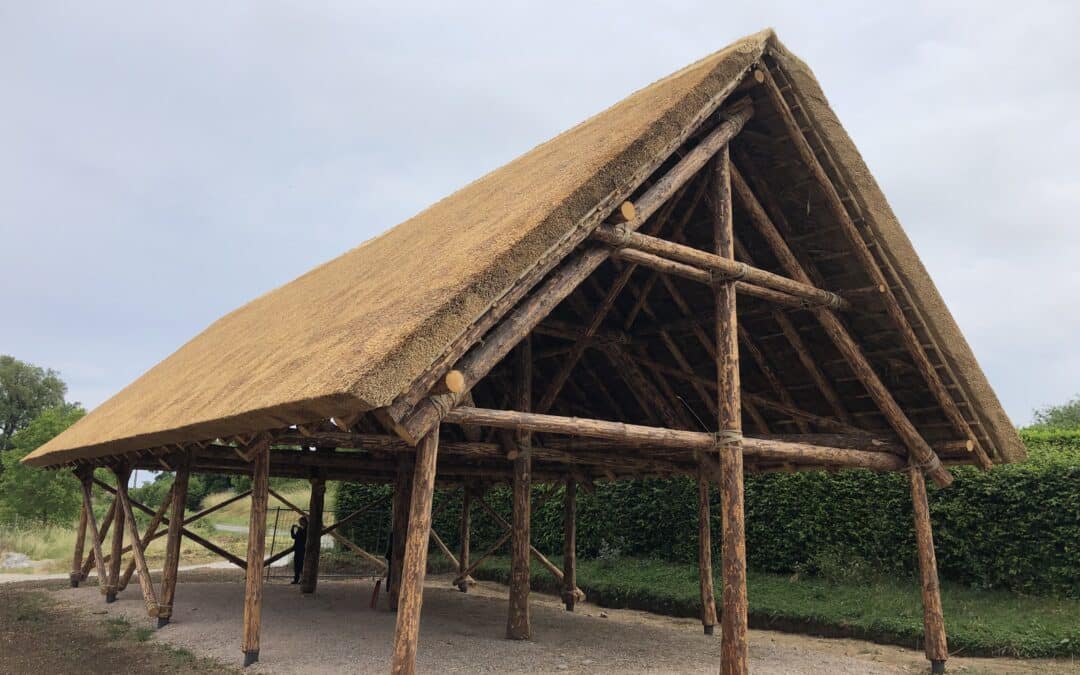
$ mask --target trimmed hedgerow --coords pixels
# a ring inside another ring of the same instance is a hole
[[[1026,463],[997,467],[987,473],[968,467],[953,469],[956,482],[948,489],[929,489],[940,576],[972,587],[1080,597],[1080,432],[1028,431],[1022,434],[1031,454]],[[908,485],[904,475],[848,471],[835,473],[815,472],[753,476],[746,481],[747,554],[751,568],[763,572],[817,576],[836,580],[869,575],[913,575],[916,565]],[[600,483],[592,496],[579,491],[578,552],[585,560],[602,554],[692,563],[697,556],[696,484],[688,479]],[[533,540],[538,549],[557,556],[562,547],[562,506],[558,496],[533,513]],[[382,551],[389,527],[389,506],[352,526],[350,533],[360,545]],[[445,500],[451,503],[435,520],[435,528],[450,547],[456,549],[460,491],[439,491],[436,496],[436,508]],[[342,515],[389,491],[387,486],[348,485],[339,490],[338,509]],[[477,556],[502,530],[477,508],[473,517],[473,550]],[[486,497],[493,507],[509,519],[509,491],[497,488]],[[715,530],[719,524],[718,504],[714,504]],[[547,488],[537,487],[534,498]]]

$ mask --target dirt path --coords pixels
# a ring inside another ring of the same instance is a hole
[[[240,673],[238,669],[226,666],[165,645],[145,642],[152,633],[139,624],[114,615],[71,612],[61,605],[49,588],[63,588],[61,584],[32,583],[0,586],[0,674],[76,673],[111,675],[119,673]],[[97,588],[84,589],[97,595]]]
[[[651,672],[715,672],[719,657],[719,638],[703,636],[698,622],[627,610],[602,610],[587,603],[570,615],[554,597],[532,595],[533,641],[513,642],[502,639],[505,626],[505,587],[483,582],[466,595],[450,588],[447,576],[434,576],[426,585],[418,669],[422,672],[457,673],[490,672],[552,673]],[[265,586],[261,663],[254,672],[281,673],[384,672],[390,658],[395,616],[385,609],[385,594],[378,610],[367,609],[373,585],[368,581],[323,581],[316,596],[301,596],[293,586],[275,583]],[[927,663],[919,652],[853,640],[829,640],[765,631],[751,631],[752,672],[818,675],[825,673],[875,674],[927,672]],[[229,581],[182,582],[172,623],[150,638],[231,665],[238,661],[243,587],[235,574]],[[52,596],[83,610],[124,617],[133,625],[150,625],[137,590],[125,592],[117,603],[106,607],[95,589],[63,589]],[[955,658],[949,661],[950,672],[977,673],[1080,673],[1080,666],[1069,662]]]

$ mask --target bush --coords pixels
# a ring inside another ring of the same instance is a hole
[[[954,468],[955,483],[947,489],[929,488],[940,576],[974,587],[1080,598],[1080,431],[1033,430],[1022,433],[1031,455],[1026,463],[996,467],[988,473],[971,467]],[[747,555],[751,568],[763,572],[819,576],[838,581],[871,580],[887,576],[912,577],[917,568],[908,480],[905,474],[880,474],[857,470],[834,473],[814,472],[752,476],[746,480]],[[579,490],[577,542],[581,558],[628,556],[691,563],[697,559],[697,488],[693,479],[599,482],[593,496]],[[533,544],[548,555],[559,556],[562,548],[562,499],[560,494],[532,514]],[[365,549],[384,552],[390,521],[390,504],[351,524],[349,531]],[[452,551],[457,548],[461,490],[438,491],[434,507],[450,503],[435,519],[434,527]],[[339,518],[391,491],[391,487],[343,484],[338,503]],[[499,536],[503,530],[476,505],[472,520],[474,557]],[[508,488],[490,490],[485,500],[507,520],[511,512]],[[719,503],[713,491],[714,545],[719,543]],[[534,503],[547,487],[534,488]]]

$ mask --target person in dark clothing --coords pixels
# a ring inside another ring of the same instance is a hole
[[[306,545],[307,532],[308,522],[306,517],[301,516],[298,524],[294,524],[291,529],[291,536],[293,540],[293,556],[294,578],[291,584],[299,584],[301,573],[303,569]]]
[[[391,582],[392,570],[393,544],[393,533],[391,530],[388,540],[385,556],[387,563],[387,570],[386,581],[388,589]]]

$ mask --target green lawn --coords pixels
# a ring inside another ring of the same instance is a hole
[[[914,580],[877,580],[859,583],[840,583],[817,579],[793,579],[779,575],[751,573],[748,582],[751,626],[834,636],[852,637],[911,647],[922,646],[922,612],[918,582]],[[1080,600],[1022,596],[998,591],[980,591],[944,583],[942,594],[950,651],[968,655],[1032,657],[1080,656]],[[579,560],[578,583],[591,602],[604,606],[639,609],[668,615],[696,617],[700,615],[697,566],[648,560],[620,559],[613,561]],[[505,582],[508,577],[508,558],[498,558],[484,564],[475,576]],[[557,592],[556,581],[533,561],[533,588],[548,592]],[[716,591],[719,598],[721,581],[717,580]]]

